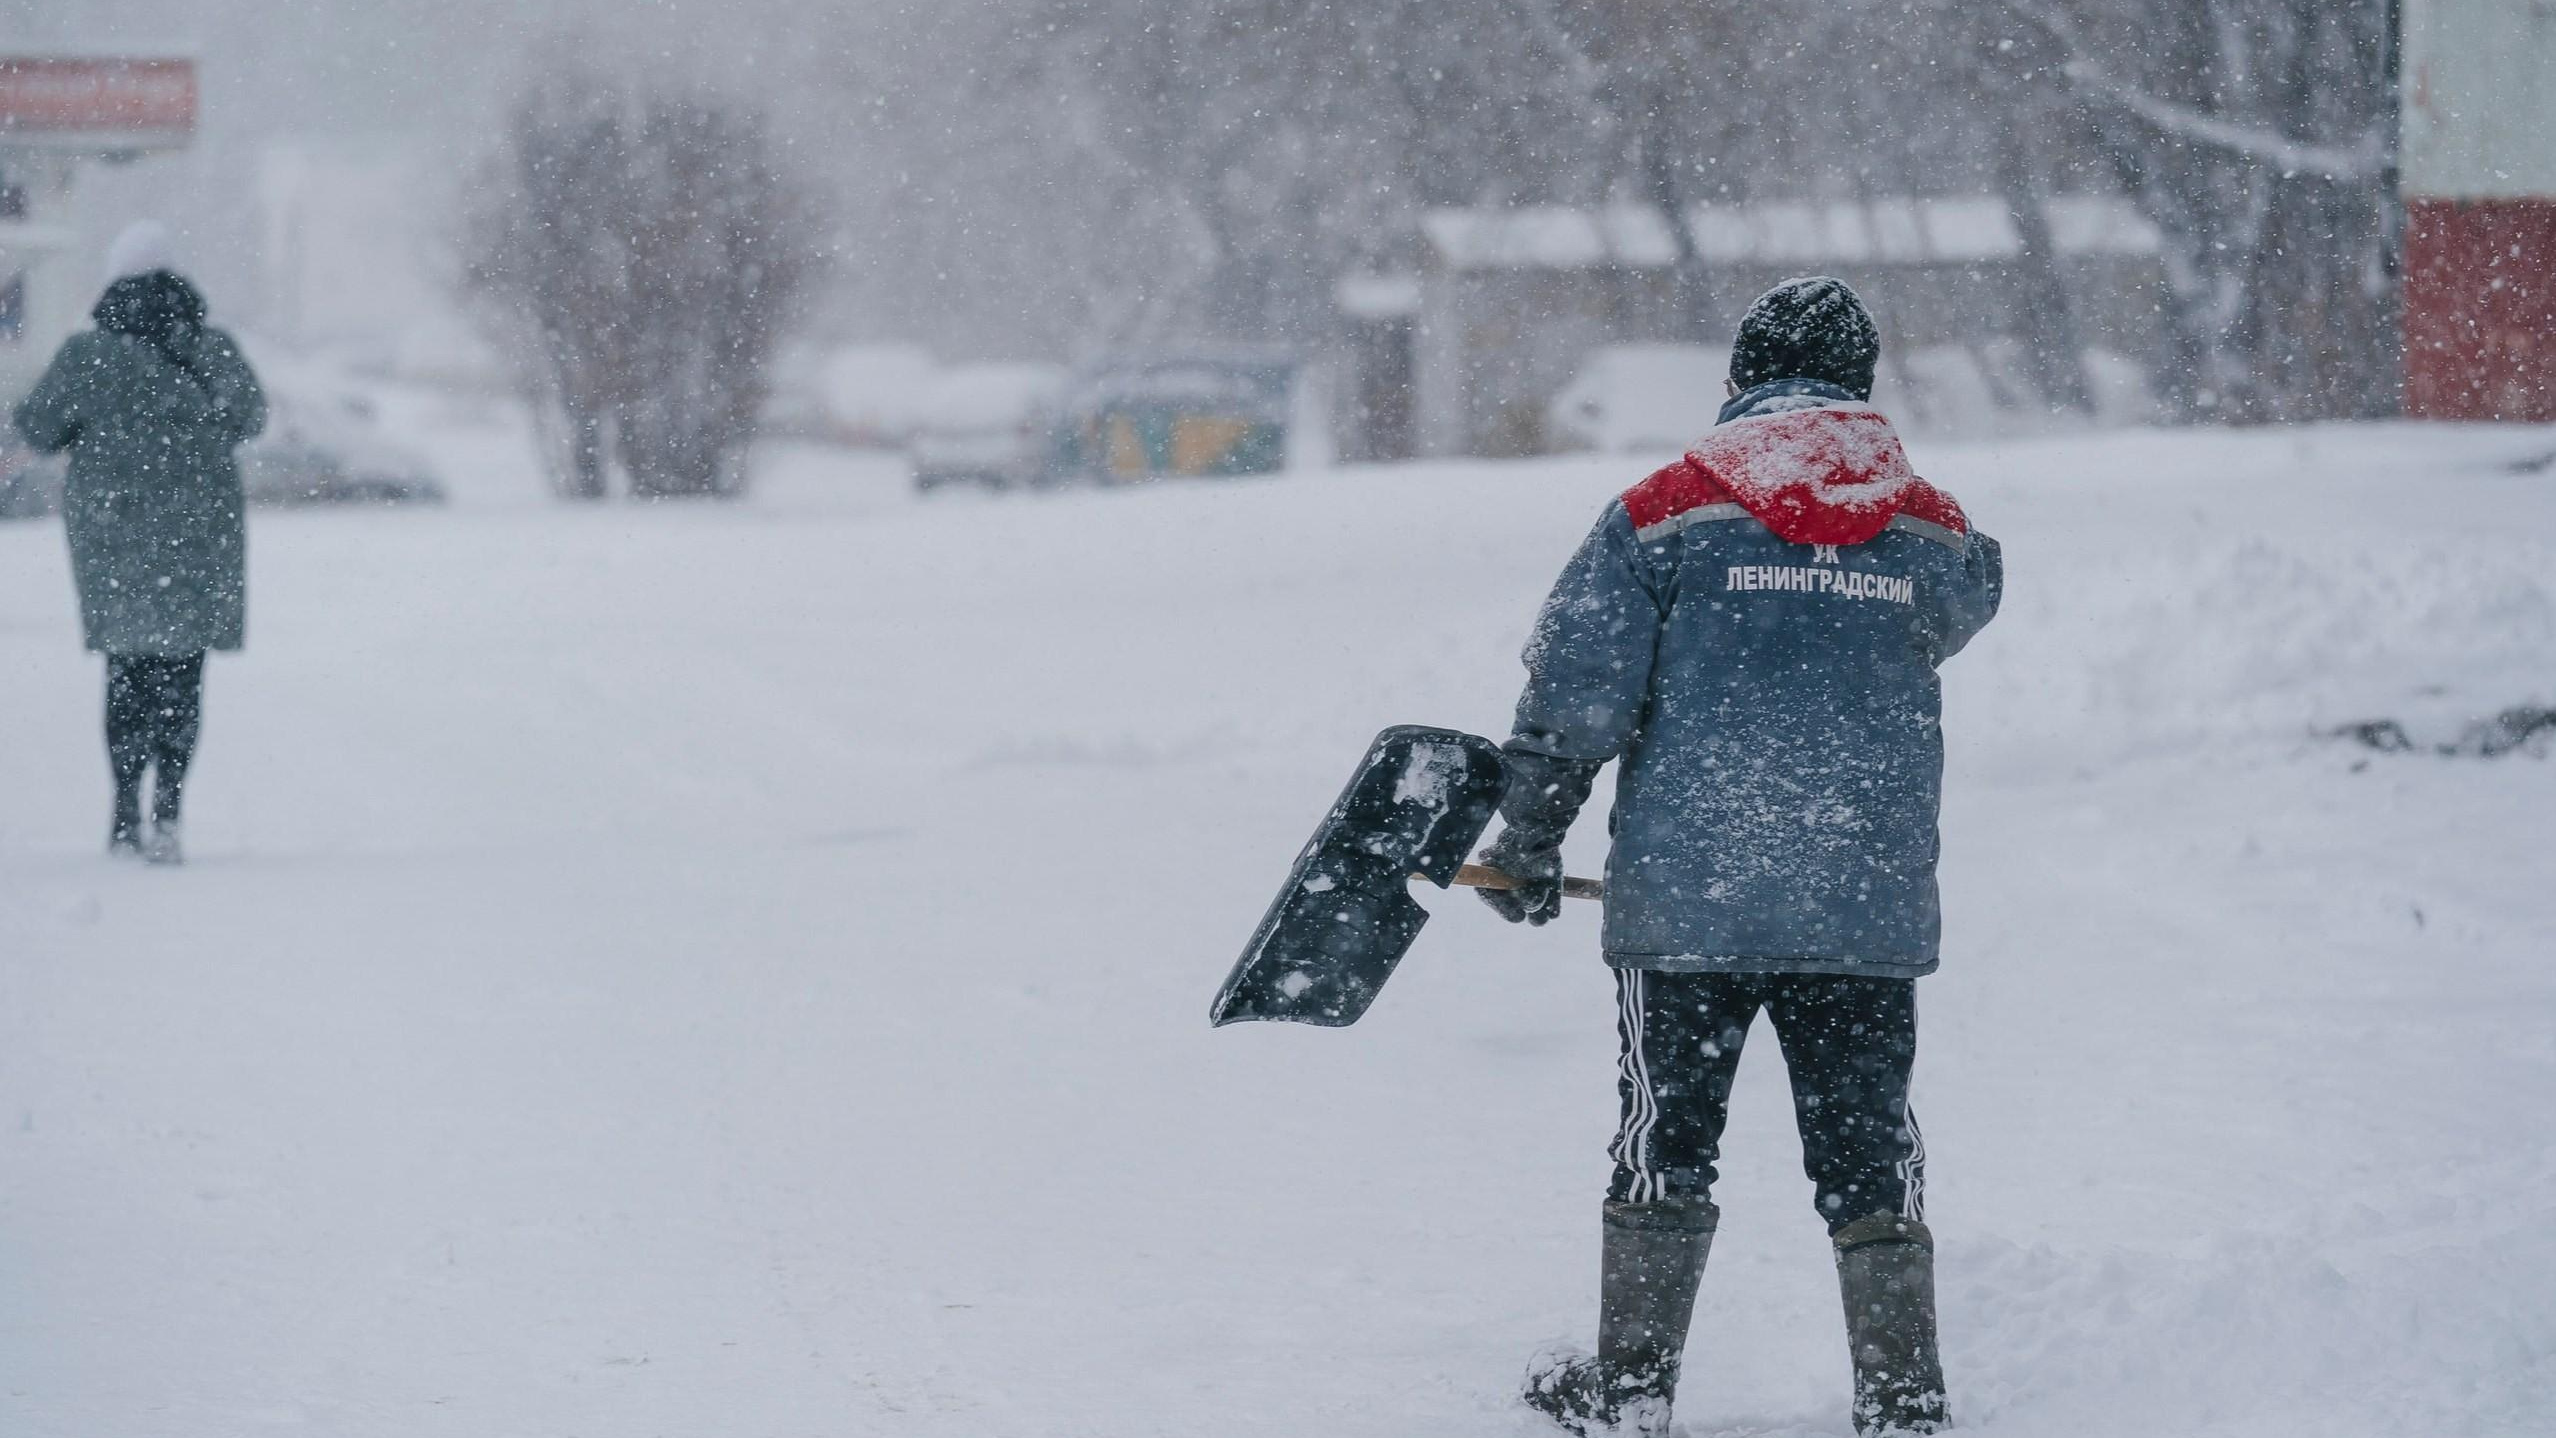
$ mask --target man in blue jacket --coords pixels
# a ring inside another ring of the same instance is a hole
[[[1598,1352],[1542,1355],[1527,1377],[1526,1400],[1577,1433],[1623,1430],[1664,1438],[1692,1307],[1718,1216],[1709,1194],[1735,1068],[1755,1014],[1767,1011],[1790,1072],[1807,1171],[1834,1243],[1855,1371],[1855,1421],[1862,1432],[1935,1432],[1947,1412],[1935,1337],[1931,1237],[1923,1218],[1924,1149],[1907,1096],[1915,1039],[1914,981],[1938,965],[1937,820],[1942,761],[1938,667],[1994,617],[2001,593],[2001,555],[1950,497],[1914,475],[1887,420],[1869,406],[1879,335],[1859,299],[1841,280],[1793,279],[1760,297],[1740,324],[1720,423],[1693,450],[1613,501],[1553,589],[1528,644],[1500,834],[1482,856],[1522,885],[1483,896],[1508,920],[1543,924],[1559,911],[1560,845],[1602,765],[1619,762],[1603,939],[1619,992],[1621,1120],[1605,1214]]]

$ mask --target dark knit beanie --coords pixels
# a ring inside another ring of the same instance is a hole
[[[1762,294],[1743,316],[1733,346],[1729,379],[1742,390],[1773,381],[1803,378],[1833,383],[1859,399],[1870,399],[1879,351],[1878,329],[1857,294],[1843,281],[1826,275],[1788,279]]]

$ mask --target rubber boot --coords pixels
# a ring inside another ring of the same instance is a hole
[[[140,843],[140,854],[146,863],[159,866],[178,866],[184,863],[181,825],[175,820],[155,822]]]
[[[1840,1285],[1854,1370],[1854,1420],[1860,1435],[1934,1434],[1948,1426],[1947,1405],[1938,1350],[1931,1233],[1922,1221],[1879,1213],[1849,1224],[1834,1234]]]
[[[143,846],[142,786],[147,768],[147,756],[137,748],[111,750],[111,767],[114,787],[109,844],[109,854],[119,856],[139,856]]]
[[[169,764],[163,759],[156,769],[150,830],[140,838],[140,852],[146,862],[157,865],[178,865],[183,863],[182,828],[182,779],[175,778]]]
[[[1667,1438],[1681,1361],[1698,1287],[1719,1214],[1708,1200],[1656,1204],[1607,1203],[1604,1216],[1598,1353],[1594,1357],[1559,1350],[1539,1355],[1527,1374],[1523,1399],[1574,1434],[1626,1434],[1641,1438]]]
[[[112,813],[108,850],[110,855],[118,857],[138,857],[142,851],[143,835],[139,795],[119,791]]]

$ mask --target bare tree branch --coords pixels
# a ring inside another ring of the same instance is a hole
[[[2388,165],[2392,118],[2374,125],[2346,143],[2334,144],[2296,139],[2268,126],[2209,112],[2157,96],[2119,78],[2086,56],[2091,47],[2071,18],[2027,0],[2002,0],[2001,9],[2047,36],[2065,57],[2056,68],[2077,89],[2178,137],[2269,162],[2282,169],[2343,179],[2367,179],[2379,177]]]
[[[2389,122],[2374,125],[2345,144],[2324,144],[2294,139],[2268,127],[2211,114],[2149,94],[2112,77],[2091,61],[2073,60],[2061,66],[2061,73],[2084,91],[2178,137],[2243,154],[2294,172],[2319,174],[2338,179],[2374,179],[2383,173],[2389,161],[2388,144]]]

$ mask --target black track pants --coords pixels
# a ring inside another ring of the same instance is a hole
[[[1641,1203],[1710,1195],[1731,1087],[1747,1032],[1761,1007],[1769,1014],[1789,1072],[1806,1171],[1814,1185],[1817,1208],[1832,1230],[1878,1211],[1922,1220],[1924,1149],[1907,1096],[1915,1043],[1914,980],[1798,975],[1687,974],[1618,970],[1621,1126],[1610,1151],[1616,1161],[1610,1195],[1615,1201]]]
[[[147,768],[158,766],[152,806],[155,819],[167,823],[179,819],[185,778],[200,734],[204,656],[108,655],[105,725],[119,827],[138,823],[142,779]]]

